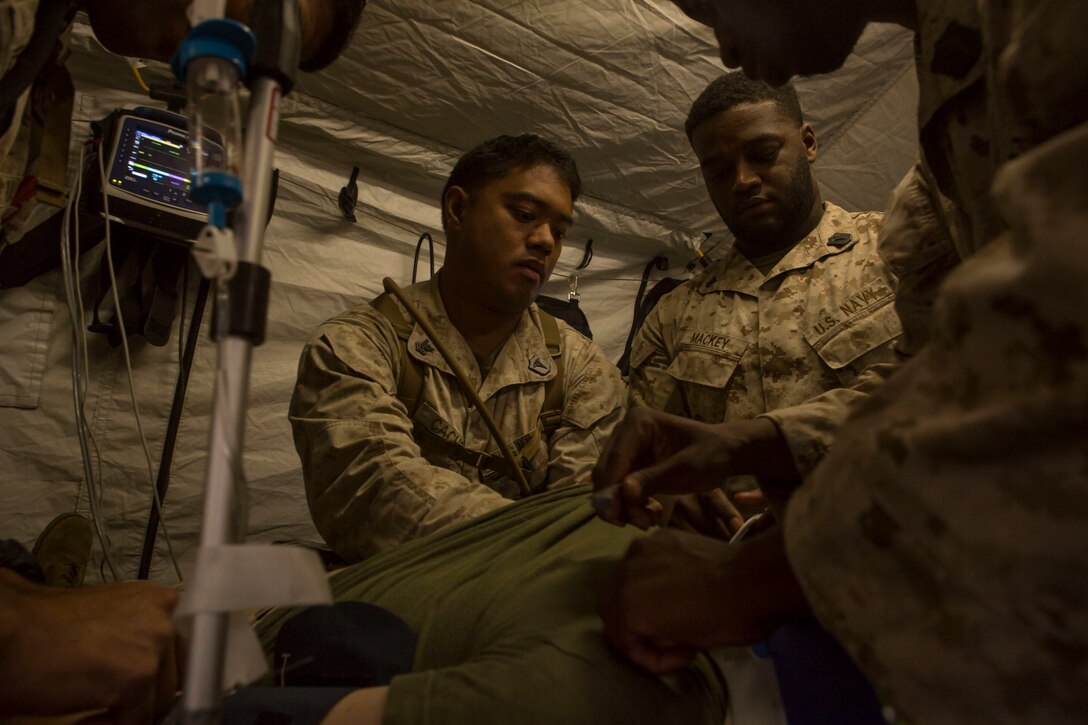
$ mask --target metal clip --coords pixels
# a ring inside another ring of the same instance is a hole
[[[195,260],[205,278],[227,281],[233,277],[237,266],[237,253],[233,231],[229,228],[220,228],[212,224],[207,224],[202,230],[194,242],[192,252]]]
[[[568,301],[575,301],[580,300],[580,296],[577,290],[579,278],[578,274],[572,274],[569,279],[569,286]]]

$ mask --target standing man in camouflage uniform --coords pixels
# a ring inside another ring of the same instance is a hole
[[[446,260],[436,279],[407,288],[407,297],[432,326],[492,413],[504,437],[523,461],[531,492],[587,482],[605,441],[622,415],[624,388],[617,370],[591,341],[558,320],[558,349],[549,350],[545,319],[533,302],[558,259],[580,185],[575,163],[565,151],[537,136],[495,138],[464,154],[452,171],[442,196],[442,217],[447,236]],[[339,555],[354,561],[497,508],[523,496],[477,410],[430,339],[403,305],[395,303],[395,312],[383,313],[370,303],[359,306],[325,323],[304,350],[289,413],[302,462],[309,504],[319,531]],[[558,384],[561,404],[551,431],[542,416],[546,395]],[[413,402],[397,396],[413,365],[423,380]],[[396,320],[406,321],[406,335],[397,335]]]
[[[796,93],[789,83],[777,89],[739,73],[728,73],[713,81],[692,104],[685,126],[712,201],[736,240],[735,247],[698,277],[665,296],[648,317],[631,346],[631,402],[706,422],[734,421],[739,435],[750,428],[777,426],[790,445],[785,457],[800,458],[799,469],[822,456],[851,403],[864,394],[851,389],[870,365],[893,362],[900,328],[893,304],[893,279],[876,253],[881,213],[849,212],[823,200],[810,167],[817,155],[817,139],[812,126],[804,122]],[[754,482],[733,480],[729,488],[754,487]],[[720,509],[709,501],[708,511]]]
[[[935,300],[930,316],[910,316],[916,353],[843,426],[830,452],[791,500],[781,528],[737,547],[671,532],[631,548],[603,609],[608,638],[635,660],[655,670],[678,664],[690,648],[757,641],[808,606],[846,647],[883,695],[912,722],[1081,722],[1088,707],[1088,445],[1088,138],[1086,8],[1081,0],[876,1],[754,4],[720,0],[681,3],[692,15],[715,27],[725,63],[772,82],[839,66],[868,21],[894,21],[916,31],[922,162],[899,187],[882,239],[889,262],[906,276],[915,300]],[[600,472],[600,484],[622,483],[618,505],[626,505],[680,471],[694,487],[723,474],[722,458],[695,471],[683,462],[715,458],[720,429],[658,415],[621,428]],[[658,458],[652,476],[631,480],[647,458]]]

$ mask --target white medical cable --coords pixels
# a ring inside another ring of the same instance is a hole
[[[72,258],[68,265],[73,272],[71,284],[75,289],[76,309],[79,318],[77,338],[81,344],[84,377],[80,384],[81,389],[77,416],[81,424],[81,429],[93,450],[95,465],[93,474],[88,481],[88,503],[97,491],[96,503],[99,510],[104,498],[101,464],[102,457],[93,433],[92,427],[87,423],[85,408],[90,381],[90,359],[86,321],[81,288],[80,267],[80,230],[78,209],[82,194],[85,146],[81,150],[75,198],[73,206],[74,214],[70,219],[74,218],[76,242],[73,253],[70,244],[67,248]],[[107,529],[98,522],[102,530],[104,559],[108,562],[115,581],[119,579],[109,553],[110,540]],[[78,368],[73,368],[77,373],[78,379]]]
[[[71,285],[74,286],[79,323],[77,338],[81,343],[84,378],[80,383],[81,391],[77,416],[81,422],[83,432],[93,450],[95,465],[93,475],[88,482],[88,502],[95,491],[95,485],[97,481],[97,505],[101,506],[104,493],[102,484],[101,455],[91,427],[87,422],[85,409],[90,380],[90,358],[87,331],[79,271],[80,257],[80,230],[78,209],[82,194],[83,178],[85,170],[84,156],[86,144],[80,148],[79,174],[76,184],[76,193],[73,205],[74,215],[68,219],[74,219],[76,244],[73,253],[70,244],[67,249],[72,258],[68,265],[73,272]],[[106,544],[110,543],[108,532],[103,526],[102,531]],[[118,578],[115,567],[111,563],[110,567],[116,581]],[[108,546],[103,546],[104,558],[108,558]],[[71,238],[69,230],[69,242]]]
[[[85,381],[90,379],[88,347],[86,343],[85,320],[83,315],[81,287],[79,273],[80,234],[78,212],[78,206],[82,192],[82,177],[84,172],[86,144],[80,146],[80,153],[75,184],[75,193],[69,197],[62,233],[65,238],[61,253],[62,267],[66,272],[66,294],[73,325],[73,336],[83,343],[72,351],[77,360],[82,352],[82,368]],[[74,218],[76,243],[74,253],[71,244],[71,227],[74,212]],[[70,292],[74,290],[75,296],[75,305],[73,309]],[[85,383],[81,403],[85,403],[86,387]]]
[[[159,513],[160,525],[172,564],[179,583],[183,579],[167,528],[166,516],[156,483],[152,461],[143,428],[135,392],[129,347],[120,302],[112,253],[107,187],[107,179],[104,166],[104,148],[99,147],[98,162],[103,200],[103,211],[105,222],[105,248],[117,323],[121,335],[123,356],[125,362],[129,392],[137,428],[146,463],[155,505]]]
[[[111,572],[117,579],[116,569],[109,554],[109,537],[105,531],[97,505],[101,503],[101,494],[95,499],[95,467],[90,464],[90,447],[94,448],[98,472],[97,479],[101,482],[100,457],[96,444],[87,424],[84,406],[89,375],[85,334],[80,334],[83,330],[81,309],[78,315],[72,304],[74,286],[77,299],[81,300],[77,263],[73,269],[70,249],[72,211],[77,208],[82,189],[81,181],[85,155],[85,146],[81,148],[75,194],[70,196],[62,229],[62,241],[61,258],[65,284],[66,298],[73,327],[73,402],[85,473],[88,485],[88,501],[92,508],[92,514],[105,558],[110,564]],[[83,365],[79,364],[81,351],[83,355]],[[79,375],[82,367],[85,375]]]
[[[59,249],[66,303],[72,324],[73,355],[72,376],[73,404],[85,478],[88,484],[88,497],[93,497],[94,486],[93,469],[89,461],[88,444],[86,439],[85,418],[81,413],[80,402],[83,389],[83,382],[80,378],[79,320],[73,305],[72,275],[70,253],[70,228],[71,214],[79,195],[78,179],[84,165],[85,148],[81,147],[77,176],[76,190],[75,194],[70,195],[65,207]],[[109,549],[92,499],[92,517],[104,551]],[[77,490],[77,508],[79,495]]]
[[[87,363],[87,350],[85,333],[81,336],[83,322],[78,260],[73,270],[71,251],[71,222],[73,211],[78,214],[78,203],[82,190],[82,177],[85,161],[85,146],[81,146],[74,193],[70,195],[65,208],[60,241],[60,256],[66,301],[72,325],[73,357],[72,366],[72,380],[73,402],[77,434],[93,523],[105,561],[115,581],[120,578],[110,552],[110,543],[104,527],[100,510],[101,497],[96,492],[94,468],[90,459],[90,446],[94,447],[96,461],[100,467],[101,457],[86,422],[84,407],[89,368],[85,367],[85,375],[81,376],[80,371]],[[75,300],[79,300],[79,310],[77,315]],[[78,250],[78,220],[77,216],[77,246]],[[77,490],[77,507],[79,495]]]
[[[733,544],[742,541],[755,526],[771,514],[767,510],[754,515],[748,519],[743,524],[730,539],[728,543]]]

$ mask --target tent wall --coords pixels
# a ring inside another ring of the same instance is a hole
[[[267,341],[254,352],[245,455],[252,538],[320,540],[310,522],[286,413],[301,346],[322,320],[378,294],[382,276],[409,281],[414,244],[421,231],[433,234],[439,264],[444,248],[436,200],[454,160],[469,147],[500,133],[540,132],[572,150],[585,183],[569,242],[545,293],[565,298],[569,276],[592,237],[594,260],[580,276],[579,291],[597,340],[612,360],[621,354],[642,267],[656,254],[668,256],[672,275],[681,275],[699,243],[716,258],[731,242],[707,197],[681,126],[692,99],[722,70],[711,35],[663,0],[600,0],[561,2],[371,0],[350,49],[325,72],[304,78],[284,104],[276,163],[282,172],[276,211],[266,236],[265,262],[273,276]],[[56,271],[20,289],[0,293],[0,464],[6,475],[0,490],[0,533],[30,543],[51,517],[65,510],[87,510],[87,492],[73,420],[71,361],[72,329]],[[910,35],[888,25],[869,28],[844,70],[797,83],[803,106],[822,143],[816,173],[826,197],[852,209],[877,209],[914,157],[916,93]],[[163,349],[132,341],[133,381],[151,461],[150,473],[136,430],[123,356],[96,334],[89,338],[92,361],[86,411],[101,460],[101,502],[112,551],[124,577],[136,572],[178,366],[178,322]],[[179,430],[165,512],[172,542],[184,569],[192,559],[197,540],[216,351],[205,333],[201,334]],[[80,22],[70,63],[79,91],[73,123],[73,149],[87,136],[88,123],[119,106],[144,103],[125,60],[106,54]],[[356,224],[342,220],[335,198],[355,165],[361,168]],[[151,576],[169,582],[172,574],[161,534]],[[100,247],[81,261],[86,289],[99,264]],[[183,326],[188,326],[198,280],[191,273]],[[165,67],[155,63],[142,70],[148,81],[167,78]]]

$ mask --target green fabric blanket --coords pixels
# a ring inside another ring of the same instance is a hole
[[[419,637],[412,672],[392,680],[384,723],[494,723],[502,725],[536,723],[673,723],[721,725],[726,715],[726,691],[713,665],[702,656],[680,674],[660,678],[633,667],[604,643],[596,605],[599,589],[609,579],[614,562],[641,532],[631,527],[617,528],[596,519],[589,504],[588,487],[576,487],[527,498],[465,524],[416,541],[336,573],[330,580],[336,600],[364,601],[384,608],[403,618]],[[296,610],[272,610],[256,626],[267,651],[271,650],[277,630]]]

